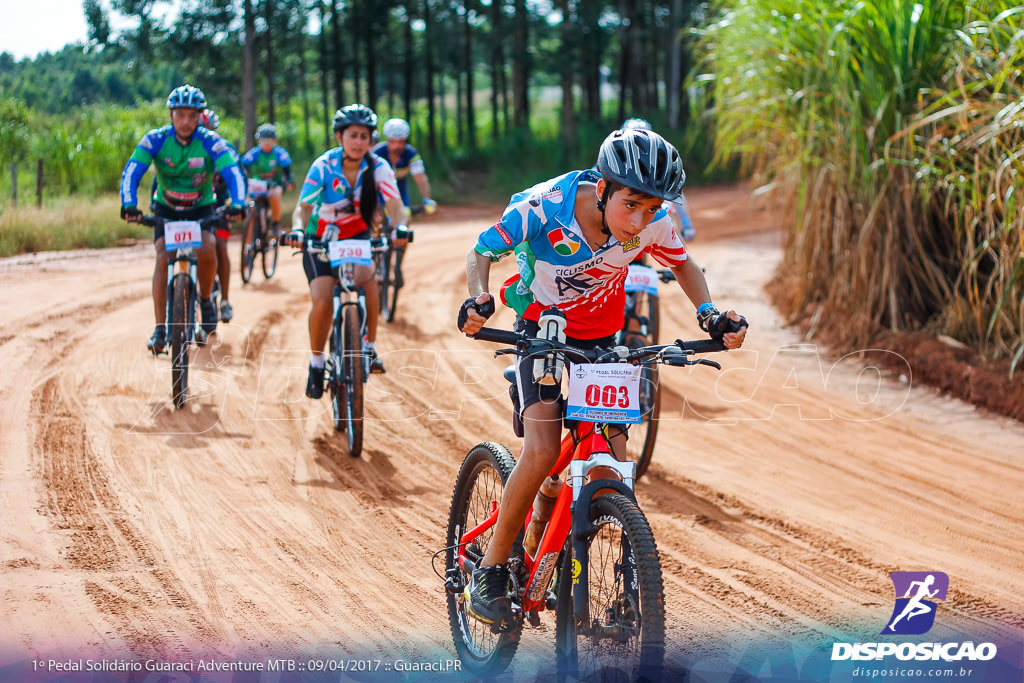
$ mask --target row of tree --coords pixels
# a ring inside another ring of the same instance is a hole
[[[328,123],[335,108],[354,100],[412,120],[429,148],[452,145],[474,150],[482,128],[494,139],[530,127],[532,110],[543,92],[555,100],[566,150],[576,147],[579,121],[609,123],[608,119],[667,111],[673,126],[685,120],[685,94],[681,84],[689,63],[685,30],[700,20],[701,5],[693,0],[619,0],[614,2],[568,0],[188,0],[173,5],[165,0],[84,0],[90,38],[88,45],[22,63],[0,54],[0,88],[33,106],[151,101],[185,80],[198,84],[225,114],[245,116],[247,138],[262,120],[276,121],[284,103],[301,103],[306,141],[318,139],[318,129],[329,139]],[[440,139],[447,127],[456,139]]]

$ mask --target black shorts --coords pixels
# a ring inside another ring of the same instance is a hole
[[[216,206],[212,204],[185,210],[176,210],[166,205],[154,201],[151,207],[154,215],[169,220],[179,220],[198,221],[212,216],[215,212]],[[165,236],[163,226],[153,226],[153,243]],[[202,230],[216,235],[217,224],[202,225]]]
[[[540,385],[533,381],[533,358],[518,358],[516,365],[516,381],[518,389],[520,410],[524,411],[530,405],[543,401],[547,403],[558,401],[561,397],[561,385]],[[590,349],[598,347],[610,347],[614,345],[615,335],[611,335],[600,338],[586,340],[570,337],[566,337],[566,343],[573,346],[584,349]],[[513,328],[515,332],[535,337],[539,330],[539,324],[535,321],[517,318]],[[563,374],[572,366],[567,360]]]
[[[308,282],[311,282],[318,277],[328,276],[338,279],[338,267],[332,267],[327,254],[312,254],[304,252],[302,258],[303,266]],[[367,229],[347,239],[355,239],[366,240],[371,239],[371,229]]]

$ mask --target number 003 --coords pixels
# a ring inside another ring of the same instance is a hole
[[[629,399],[627,387],[623,386],[606,386],[602,387],[595,384],[591,384],[586,387],[585,398],[587,405],[591,407],[601,405],[605,407],[614,407],[627,408],[629,405]]]

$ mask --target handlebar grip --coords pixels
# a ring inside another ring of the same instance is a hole
[[[491,342],[509,345],[515,345],[521,341],[530,339],[523,335],[510,331],[493,328],[483,327],[476,333],[470,336],[475,339]]]
[[[695,353],[710,353],[723,351],[727,350],[724,343],[721,340],[707,339],[705,340],[698,340],[690,341],[676,340],[676,344],[685,350],[689,350]]]

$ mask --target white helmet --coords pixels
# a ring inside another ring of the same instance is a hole
[[[411,129],[409,123],[403,119],[397,118],[391,118],[383,126],[383,133],[385,138],[390,139],[408,139],[411,133]]]

